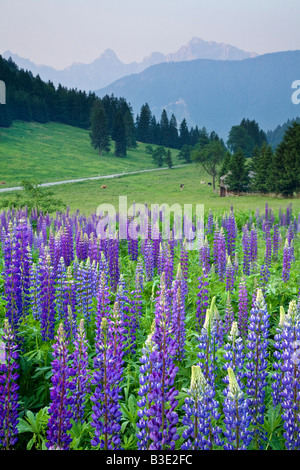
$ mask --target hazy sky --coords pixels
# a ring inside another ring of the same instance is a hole
[[[63,68],[75,62],[89,63],[108,48],[113,49],[121,61],[128,63],[132,61],[140,61],[151,52],[158,51],[165,54],[173,52],[196,36],[208,41],[223,42],[251,52],[263,53],[286,50],[300,49],[300,0],[294,0],[0,0],[0,54],[7,50],[26,58],[30,58],[33,62]]]

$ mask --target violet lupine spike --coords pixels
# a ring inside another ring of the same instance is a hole
[[[232,305],[231,296],[230,298],[230,294],[228,291],[225,309],[224,318],[224,335],[227,335],[231,329],[232,325],[232,324],[234,321],[234,311]]]
[[[148,450],[151,443],[150,436],[150,432],[148,426],[148,415],[151,404],[149,400],[149,395],[152,385],[149,379],[152,372],[152,364],[150,360],[150,356],[155,348],[159,348],[152,340],[152,336],[154,332],[154,321],[149,335],[142,349],[142,355],[140,358],[140,362],[139,389],[138,394],[139,398],[137,402],[138,410],[137,414],[139,419],[136,424],[139,431],[136,433],[137,441],[137,446],[139,450]]]
[[[184,441],[181,446],[181,450],[211,450],[215,444],[222,445],[220,437],[221,431],[220,426],[213,426],[213,420],[218,419],[220,415],[218,408],[220,406],[214,397],[214,391],[207,382],[199,365],[193,365],[191,375],[191,382],[185,402],[182,408],[185,413],[181,422],[185,428],[182,435]]]
[[[251,256],[250,249],[250,238],[248,230],[245,226],[243,229],[242,243],[243,247],[243,271],[244,275],[250,275],[250,261],[251,263],[250,256]]]
[[[215,351],[218,347],[218,340],[214,313],[215,297],[213,297],[210,306],[207,310],[204,324],[201,330],[199,338],[199,347],[200,351],[197,355],[201,362],[198,364],[200,365],[206,380],[213,389],[215,385],[215,375],[217,371],[217,366],[216,362]]]
[[[151,371],[149,378],[151,385],[151,390],[148,394],[148,399],[150,403],[150,407],[147,412],[147,419],[149,431],[149,437],[151,441],[149,448],[151,450],[160,450],[175,449],[175,443],[179,438],[176,428],[178,421],[178,416],[175,410],[177,403],[176,397],[178,393],[174,386],[175,379],[178,368],[174,364],[174,357],[176,354],[176,344],[171,335],[172,331],[172,326],[170,323],[170,309],[168,297],[165,286],[164,274],[162,274],[161,281],[160,292],[156,300],[155,313],[155,328],[152,339],[157,348],[154,348],[150,355]]]
[[[232,368],[228,367],[228,386],[225,392],[225,398],[223,406],[224,415],[224,423],[226,427],[224,434],[227,441],[224,446],[224,450],[247,450],[252,440],[252,432],[250,431],[251,415],[249,412],[247,398],[242,391]]]
[[[233,292],[234,287],[235,275],[235,271],[234,267],[231,262],[230,256],[228,256],[227,259],[226,269],[225,273],[226,283],[226,291],[229,292]]]
[[[140,258],[137,263],[136,269],[135,280],[135,288],[132,292],[130,315],[135,317],[134,323],[138,329],[140,325],[140,321],[142,314],[142,294],[144,282],[143,264]]]
[[[120,382],[121,381],[119,364],[120,358],[118,355],[119,351],[115,351],[111,335],[112,325],[108,323],[107,319],[97,316],[96,321],[96,354],[94,358],[94,372],[91,384],[95,386],[94,392],[91,397],[92,405],[91,425],[94,429],[94,433],[91,442],[92,446],[98,448],[106,450],[115,450],[121,448],[121,442],[120,433],[121,429],[120,422],[121,417],[120,404],[121,393]]]
[[[274,408],[281,403],[283,387],[282,381],[284,374],[282,369],[283,359],[283,337],[282,333],[286,319],[286,315],[283,307],[281,305],[280,310],[280,316],[278,325],[276,329],[276,333],[274,336],[274,349],[273,358],[274,356],[273,368],[275,371],[272,375],[272,379],[271,383],[273,404]]]
[[[116,291],[119,280],[120,275],[119,262],[119,239],[118,232],[116,232],[115,236],[111,238],[108,239],[109,246],[108,251],[108,259],[110,278],[110,283],[112,291],[114,292]]]
[[[38,274],[39,292],[41,311],[40,321],[41,323],[41,333],[43,341],[54,339],[55,317],[55,274],[51,265],[51,259],[49,253],[46,252],[44,258],[40,258],[39,262],[37,266]]]
[[[102,271],[100,276],[100,280],[97,293],[97,315],[99,319],[106,318],[108,322],[109,320],[110,322],[110,297],[108,281],[104,271]]]
[[[55,301],[56,309],[59,321],[62,318],[63,314],[63,290],[64,282],[66,278],[66,268],[65,264],[64,259],[65,258],[61,257],[56,271],[56,284]]]
[[[247,351],[245,363],[247,371],[246,374],[246,391],[249,397],[249,408],[252,418],[252,423],[254,427],[254,433],[255,449],[262,448],[262,443],[265,439],[265,433],[261,427],[264,421],[265,404],[265,400],[267,381],[268,354],[269,336],[269,321],[270,317],[261,289],[258,289],[257,296],[255,304],[250,313],[249,320],[247,342]]]
[[[74,402],[73,406],[74,414],[73,414],[75,422],[83,422],[84,418],[86,400],[90,391],[90,386],[89,379],[90,381],[88,366],[88,342],[86,338],[86,334],[84,328],[84,320],[81,318],[74,344],[74,352],[72,356],[74,375],[74,389],[72,393],[74,398]]]
[[[4,269],[3,273],[5,298],[7,302],[5,313],[6,318],[7,318],[15,334],[18,332],[22,317],[23,308],[22,301],[21,276],[20,257],[20,246],[13,232],[13,227],[11,222],[9,222],[8,233],[4,245]]]
[[[257,254],[258,249],[257,242],[257,231],[254,225],[253,225],[251,229],[250,236],[250,256],[251,270],[253,271],[256,265],[257,261],[257,257],[258,253]]]
[[[136,341],[136,332],[138,323],[137,318],[135,312],[131,311],[131,303],[129,297],[127,288],[122,274],[121,273],[117,288],[116,297],[116,301],[118,305],[120,315],[121,327],[126,334],[128,341],[128,345],[130,345],[129,351],[133,354],[135,353]]]
[[[18,431],[17,427],[19,419],[18,416],[18,410],[19,406],[18,402],[19,396],[18,392],[19,388],[18,381],[19,375],[17,371],[19,367],[18,362],[19,354],[17,349],[17,345],[13,331],[7,319],[5,319],[4,324],[2,340],[0,343],[0,449],[5,450],[13,450],[14,447],[18,440]]]
[[[226,260],[227,256],[226,251],[226,244],[225,235],[222,227],[219,233],[217,248],[217,261],[216,270],[219,276],[220,281],[223,281],[225,276],[226,264]]]
[[[53,374],[51,379],[52,383],[50,390],[50,400],[49,413],[50,417],[48,423],[47,438],[46,447],[50,450],[69,450],[72,439],[69,432],[72,426],[71,420],[73,416],[74,396],[73,397],[74,387],[74,371],[69,363],[71,358],[68,350],[68,346],[62,324],[60,324],[57,333],[53,347],[53,353],[52,370]]]
[[[176,278],[173,282],[172,289],[172,316],[174,335],[177,347],[177,351],[176,356],[177,360],[182,360],[185,356],[185,340],[186,336],[185,327],[185,300],[184,283],[184,279],[181,272],[181,265],[179,265]]]
[[[234,256],[235,252],[236,246],[237,228],[234,213],[232,208],[231,210],[228,218],[227,225],[227,249],[228,255],[233,256]]]
[[[278,259],[279,245],[279,228],[278,224],[276,224],[274,225],[273,236],[273,256],[276,261]]]
[[[238,324],[239,330],[243,338],[247,335],[248,325],[248,293],[245,278],[242,278],[239,285],[239,300],[238,307],[239,305],[238,316]]]
[[[75,282],[72,276],[71,268],[72,267],[68,266],[65,279],[62,288],[63,292],[62,293],[63,299],[62,312],[63,324],[67,339],[71,341],[76,333],[77,327],[76,301],[76,287]]]
[[[208,274],[210,270],[210,247],[206,236],[204,242],[199,252],[199,258],[200,264],[202,267],[203,272],[207,273]]]
[[[207,309],[209,306],[209,301],[208,303],[209,295],[208,297],[209,292],[208,287],[209,285],[208,278],[205,272],[203,272],[203,273],[198,279],[198,289],[196,307],[196,318],[197,322],[196,325],[196,329],[199,331],[202,327],[205,320],[206,313]]]
[[[237,322],[234,321],[232,324],[231,329],[228,335],[228,341],[224,346],[225,352],[223,357],[226,362],[223,367],[225,371],[230,367],[234,372],[238,383],[241,390],[245,389],[243,380],[244,376],[243,368],[244,370],[245,350],[244,343],[242,338],[239,333]],[[222,380],[228,384],[228,375]]]
[[[35,320],[40,320],[41,314],[41,306],[39,292],[40,288],[39,283],[37,267],[35,263],[32,263],[30,267],[30,301],[32,314]]]
[[[145,239],[144,250],[144,258],[146,281],[150,281],[153,279],[154,273],[155,264],[154,253],[154,246],[152,240],[147,239],[146,241]]]
[[[282,275],[282,279],[284,283],[288,282],[289,278],[290,278],[291,262],[291,249],[289,245],[288,240],[286,240],[283,250],[283,260]]]
[[[284,422],[284,431],[283,435],[285,439],[285,445],[287,450],[300,450],[300,417],[299,413],[300,391],[299,353],[300,335],[300,313],[297,307],[296,300],[292,300],[289,305],[289,308],[284,321],[282,331],[282,357],[281,370],[283,374],[282,383],[281,399],[282,411],[282,418]]]
[[[29,293],[30,287],[30,270],[31,254],[29,245],[28,228],[27,223],[25,219],[21,218],[15,230],[16,237],[19,247],[19,254],[20,276],[20,284],[22,299],[22,316],[24,317],[28,314],[30,303]]]

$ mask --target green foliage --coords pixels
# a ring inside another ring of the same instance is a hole
[[[23,189],[15,194],[12,198],[7,198],[2,201],[3,206],[6,207],[18,209],[27,207],[30,215],[32,210],[36,210],[38,214],[41,212],[45,214],[48,213],[50,214],[64,208],[62,201],[54,196],[53,192],[49,190],[40,188],[40,181],[35,180],[23,179],[20,184]]]
[[[237,153],[233,154],[230,161],[229,170],[230,172],[226,178],[226,183],[230,191],[241,192],[245,191],[249,184],[249,173],[247,165],[246,158],[240,149]]]
[[[101,101],[97,100],[94,104],[91,111],[91,133],[90,131],[91,145],[99,151],[99,155],[102,155],[103,151],[109,152],[110,148],[110,138],[108,130],[108,122],[104,107]]]
[[[193,161],[201,165],[206,172],[212,177],[213,181],[213,189],[215,189],[215,183],[219,170],[219,168],[225,157],[226,152],[224,147],[220,141],[214,140],[203,146],[200,142],[195,146],[191,153],[192,162]]]

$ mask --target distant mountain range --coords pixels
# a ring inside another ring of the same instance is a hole
[[[78,90],[93,91],[104,87],[120,78],[125,76],[142,72],[150,66],[162,63],[169,62],[189,61],[202,58],[216,60],[241,60],[257,56],[257,54],[244,51],[230,45],[203,40],[198,38],[193,38],[189,43],[183,46],[176,52],[165,55],[159,52],[154,52],[148,56],[140,63],[134,62],[127,64],[122,63],[118,58],[113,50],[108,49],[97,58],[91,64],[75,63],[61,70],[45,65],[38,65],[34,63],[29,59],[25,59],[10,51],[6,51],[1,55],[6,59],[11,58],[19,67],[30,71],[35,75],[39,74],[42,80],[46,81],[51,80],[56,87],[60,84],[69,88],[77,88]]]
[[[300,51],[287,51],[262,55],[250,59],[238,60],[217,60],[201,59],[178,62],[167,62],[152,66],[140,73],[121,78],[110,85],[96,92],[99,97],[113,94],[117,97],[124,97],[131,105],[135,114],[139,113],[141,106],[147,102],[153,114],[159,118],[163,109],[167,110],[169,117],[173,112],[179,122],[185,117],[189,125],[205,126],[209,131],[215,130],[222,137],[227,139],[231,126],[239,124],[243,118],[255,119],[263,130],[267,131],[276,128],[278,124],[297,117],[300,113],[300,105],[292,104],[292,83],[296,80],[300,80]]]

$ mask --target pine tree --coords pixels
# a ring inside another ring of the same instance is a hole
[[[165,164],[169,167],[167,168],[172,168],[173,164],[171,153],[170,149],[168,149],[166,153],[165,162]]]
[[[141,110],[138,118],[137,127],[137,140],[141,142],[147,143],[151,143],[150,140],[150,124],[152,115],[148,102],[141,107]]]
[[[273,172],[274,190],[278,193],[288,196],[292,196],[294,192],[299,192],[300,188],[300,124],[296,122],[293,122],[286,132],[283,140],[280,145],[276,149],[273,161]]]
[[[91,111],[91,133],[90,131],[91,145],[96,149],[98,149],[100,155],[102,155],[103,151],[109,152],[110,148],[110,140],[108,131],[108,127],[106,115],[104,108],[100,100],[95,101]]]
[[[240,148],[236,153],[232,155],[229,168],[230,172],[226,178],[226,183],[228,186],[229,191],[233,191],[239,193],[244,191],[248,188],[249,182],[249,175],[246,158],[244,154]]]
[[[135,137],[135,131],[134,120],[132,114],[129,110],[127,110],[124,115],[124,119],[123,117],[124,122],[126,138],[126,144],[127,148],[136,148],[137,146],[136,140]]]
[[[115,142],[115,156],[119,157],[123,157],[126,156],[127,151],[126,144],[126,134],[124,122],[121,112],[119,111],[116,115],[114,125],[113,127],[112,138]]]

